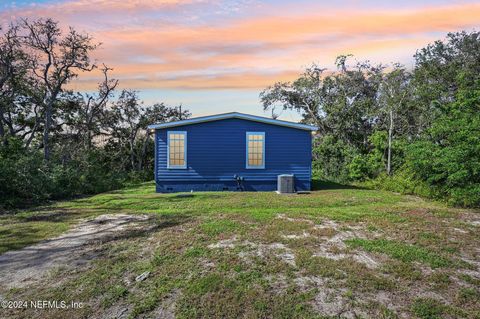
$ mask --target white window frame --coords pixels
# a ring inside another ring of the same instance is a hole
[[[265,169],[266,156],[265,151],[265,146],[266,142],[265,137],[265,132],[246,132],[246,169]],[[262,160],[262,165],[256,166],[251,166],[250,167],[248,158],[249,152],[249,148],[248,144],[250,135],[262,135],[263,137],[262,151],[263,153]]]
[[[187,132],[185,131],[167,131],[167,169],[186,169],[187,167]],[[184,135],[184,165],[170,165],[170,135],[172,134],[180,134]]]

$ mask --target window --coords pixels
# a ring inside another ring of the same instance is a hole
[[[168,131],[168,163],[167,167],[173,169],[186,169],[186,144],[187,132],[181,131],[183,132],[177,131]]]
[[[246,141],[247,142],[246,167],[248,169],[265,169],[265,132],[247,132]]]

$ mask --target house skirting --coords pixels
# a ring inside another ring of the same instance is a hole
[[[211,181],[207,180],[193,181],[164,181],[158,180],[156,183],[156,191],[159,193],[163,193],[208,191],[273,191],[277,190],[277,180],[265,181],[249,181],[245,180],[238,183],[234,180],[230,181]],[[310,181],[295,179],[295,191],[310,191]]]

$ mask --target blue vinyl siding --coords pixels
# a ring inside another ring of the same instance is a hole
[[[156,162],[155,175],[158,192],[201,190],[238,190],[238,185],[234,178],[234,174],[242,177],[244,181],[241,186],[246,190],[256,190],[267,191],[276,189],[277,176],[281,174],[295,174],[296,190],[309,190],[311,175],[311,131],[239,119],[226,119],[215,121],[194,124],[156,130]],[[187,169],[167,169],[167,141],[168,131],[187,131]],[[246,169],[246,132],[265,132],[265,169]]]

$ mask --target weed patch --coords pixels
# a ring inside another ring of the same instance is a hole
[[[351,246],[353,248],[361,248],[369,252],[383,253],[393,258],[406,262],[411,262],[418,261],[427,264],[433,268],[452,266],[452,262],[448,259],[428,250],[424,248],[399,242],[382,239],[372,239],[374,240],[354,238],[345,241],[347,245]]]

